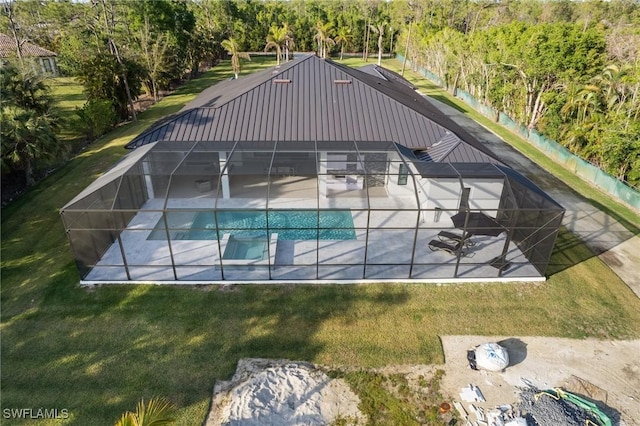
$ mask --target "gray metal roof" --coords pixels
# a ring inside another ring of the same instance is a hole
[[[255,73],[237,80],[224,81],[205,90],[180,113],[159,123],[130,142],[126,148],[133,148],[157,141],[238,141],[393,141],[412,150],[427,151],[443,139],[451,140],[451,149],[444,155],[431,156],[433,161],[480,162],[498,163],[479,143],[467,134],[406,84],[400,82],[401,77],[393,73],[382,73],[380,67],[376,67],[378,76],[364,73],[312,55],[306,55],[281,66]]]
[[[367,74],[375,76],[387,80],[382,73],[379,72],[378,69],[377,65],[373,64],[369,64],[364,66],[356,68],[357,70]]]

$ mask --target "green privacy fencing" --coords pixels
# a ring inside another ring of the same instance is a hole
[[[545,137],[535,130],[530,130],[515,121],[505,114],[476,100],[472,95],[458,88],[455,96],[485,116],[495,121],[497,116],[500,124],[527,140],[565,168],[575,173],[583,179],[592,183],[604,191],[636,210],[640,210],[640,192],[588,162],[577,156],[558,143]],[[419,67],[414,70],[441,87],[444,87],[443,80],[428,70]],[[404,57],[398,54],[396,59],[403,61]],[[409,59],[406,64],[410,64]]]

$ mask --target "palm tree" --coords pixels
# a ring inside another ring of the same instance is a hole
[[[231,59],[233,71],[237,80],[241,69],[240,59],[245,59],[250,60],[249,54],[245,52],[239,52],[239,48],[237,43],[234,38],[230,38],[222,41],[221,46],[231,55]]]
[[[625,90],[624,79],[631,69],[632,68],[628,65],[621,67],[614,64],[611,64],[604,68],[601,74],[596,76],[591,79],[592,83],[598,86],[604,102],[609,110],[615,109],[619,110],[623,107],[626,96]]]
[[[282,25],[286,35],[285,42],[285,53],[286,59],[285,59],[288,63],[289,59],[289,55],[290,51],[295,45],[290,29],[287,23],[286,23]]]
[[[377,65],[379,66],[381,65],[381,61],[383,50],[383,40],[385,28],[387,24],[387,22],[382,21],[384,22],[380,22],[375,25],[370,25],[370,29],[375,32],[378,36],[378,60]]]
[[[1,113],[3,118],[1,134],[2,146],[2,167],[11,169],[13,167],[24,172],[26,186],[32,186],[35,182],[33,175],[33,169],[34,161],[38,159],[51,159],[61,156],[65,151],[65,145],[61,143],[55,134],[56,120],[51,114],[43,114],[31,109],[26,109],[19,106],[12,105],[3,107]]]
[[[349,45],[353,37],[351,33],[351,28],[347,27],[340,27],[337,32],[337,34],[334,40],[341,45],[340,60],[343,60],[343,54],[345,45]]]
[[[287,33],[289,29],[285,26],[281,27],[271,26],[268,34],[266,38],[267,43],[264,49],[265,52],[273,48],[277,49],[276,50],[277,60],[277,65],[280,65],[280,59],[282,55],[282,47],[285,46],[288,37]]]
[[[586,112],[583,107],[584,107],[583,86],[573,81],[563,86],[563,91],[566,96],[566,100],[560,111],[562,118],[570,120],[574,119],[578,122],[584,121]]]
[[[115,426],[161,426],[173,424],[175,422],[174,415],[176,408],[174,404],[163,398],[151,398],[146,405],[144,399],[138,403],[135,412],[129,412],[124,413]]]
[[[10,65],[0,69],[0,102],[1,110],[0,139],[2,147],[0,158],[2,168],[6,171],[19,172],[24,172],[26,186],[32,186],[35,182],[33,176],[34,162],[39,159],[47,160],[62,158],[67,151],[67,145],[59,141],[55,133],[59,120],[53,107],[53,101],[46,86],[40,77],[31,71],[21,71]]]
[[[46,114],[53,106],[53,99],[50,94],[50,90],[45,83],[42,77],[29,68],[26,67],[19,69],[12,65],[8,65],[1,69],[0,74],[0,101],[3,106],[10,105],[17,105],[25,109],[34,110],[39,113]]]
[[[318,43],[318,55],[323,58],[326,58],[328,52],[326,47],[335,45],[335,41],[329,36],[330,31],[333,26],[331,22],[324,24],[320,21],[318,21],[315,27],[316,33],[314,38]]]

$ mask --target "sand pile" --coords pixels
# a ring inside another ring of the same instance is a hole
[[[357,408],[359,400],[344,381],[339,379],[332,379],[311,364],[283,360],[243,359],[238,362],[237,370],[230,382],[216,382],[211,411],[206,422],[207,426],[229,425],[240,426],[263,425],[326,425],[337,419],[360,419],[364,424],[364,418]]]

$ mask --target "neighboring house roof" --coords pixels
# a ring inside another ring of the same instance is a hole
[[[159,122],[125,146],[132,149],[155,141],[267,141],[392,141],[414,151],[423,161],[499,163],[484,146],[415,91],[413,86],[397,74],[377,66],[368,74],[309,54],[281,66],[255,73],[237,80],[224,81],[206,89],[180,112]]]
[[[26,57],[54,57],[58,55],[51,51],[38,46],[29,42],[23,42],[21,46],[22,54]],[[14,38],[4,34],[0,34],[0,57],[5,58],[14,56],[17,54],[16,49],[16,43]]]

